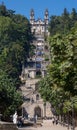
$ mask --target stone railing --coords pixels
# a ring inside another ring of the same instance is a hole
[[[0,121],[0,130],[18,130],[17,126],[15,124],[7,122],[4,122]]]

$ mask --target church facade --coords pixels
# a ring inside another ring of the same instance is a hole
[[[35,16],[33,8],[30,13],[30,18],[31,30],[34,34],[35,32],[35,35],[44,35],[44,34],[48,35],[48,28],[49,18],[49,14],[47,8],[44,15],[44,20],[41,20],[41,18],[39,18],[36,20],[35,21]]]

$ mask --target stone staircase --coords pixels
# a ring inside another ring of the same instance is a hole
[[[34,54],[32,57],[31,55],[26,64],[27,65],[23,65],[22,70],[22,74],[21,74],[23,78],[21,79],[24,79],[24,86],[21,86],[22,96],[23,94],[24,100],[24,104],[22,105],[25,109],[25,110],[30,116],[34,117],[34,115],[38,115],[38,117],[51,117],[52,113],[51,112],[51,108],[50,104],[46,103],[46,107],[44,104],[44,102],[42,98],[41,97],[41,96],[37,90],[38,85],[38,81],[40,81],[40,79],[45,77],[46,73],[46,69],[48,64],[50,63],[49,52],[49,46],[47,42],[45,40],[45,36],[48,36],[49,35],[48,30],[48,19],[46,19],[46,22],[41,20],[42,19],[38,19],[36,23],[34,20],[34,25],[31,21],[29,22],[33,25],[31,25],[31,29],[32,33],[34,32],[35,39],[32,42],[33,45],[35,45]],[[25,102],[29,99],[31,100],[29,102]],[[40,124],[40,120],[38,120],[38,124]],[[48,12],[46,9],[46,13],[48,14]]]
[[[41,79],[34,79],[28,78],[23,86],[21,86],[21,90],[24,98],[24,104],[23,102],[22,107],[24,107],[27,112],[28,112],[31,117],[33,117],[35,112],[34,113],[35,109],[35,108],[39,107],[41,110],[41,116],[44,117],[45,116],[45,112],[47,117],[49,117],[51,116],[51,107],[49,103],[46,103],[46,112],[45,111],[43,99],[40,97],[40,95],[36,90],[36,85],[35,87],[36,83]],[[38,101],[36,97],[37,97],[38,94],[39,96],[39,100]],[[28,102],[27,99],[30,99]],[[37,123],[40,124],[40,121]]]
[[[51,127],[52,125],[52,120],[43,120],[42,126],[47,127]]]

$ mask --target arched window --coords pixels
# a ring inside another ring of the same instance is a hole
[[[36,95],[36,100],[39,100],[39,94]]]

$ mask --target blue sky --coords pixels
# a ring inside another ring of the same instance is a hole
[[[35,18],[37,19],[39,17],[43,19],[44,12],[47,7],[49,11],[49,15],[51,16],[52,15],[61,15],[65,7],[66,8],[67,8],[68,11],[71,12],[73,7],[74,8],[77,10],[77,0],[0,0],[0,5],[2,2],[3,1],[7,8],[10,9],[15,10],[17,14],[21,14],[25,16],[29,19],[30,11],[33,7],[34,10],[35,12]]]

